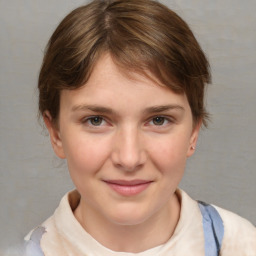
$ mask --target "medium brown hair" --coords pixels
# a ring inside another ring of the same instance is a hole
[[[205,125],[208,116],[204,106],[204,94],[205,84],[210,82],[210,74],[208,61],[193,34],[187,24],[174,12],[158,2],[150,0],[95,0],[87,5],[77,8],[63,19],[49,40],[46,50],[38,81],[39,95],[39,111],[42,115],[47,109],[55,123],[58,119],[60,100],[60,94],[63,89],[76,89],[84,85],[89,78],[95,64],[104,52],[108,52],[118,66],[128,71],[140,73],[158,81],[177,93],[185,93],[192,111],[194,123],[198,123],[202,120]]]

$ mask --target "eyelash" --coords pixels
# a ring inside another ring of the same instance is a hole
[[[174,122],[173,118],[168,117],[159,115],[155,116],[151,118],[150,119],[148,123],[148,124],[152,123],[153,126],[158,127],[164,127],[168,125],[169,124]],[[154,123],[154,120],[159,119],[160,117],[161,121],[163,121],[162,123],[158,124]]]
[[[92,116],[82,119],[82,124],[87,124],[89,126],[94,127],[98,127],[102,126],[102,122],[106,122],[105,118],[101,116]],[[96,118],[99,119],[101,120],[99,121],[101,121],[99,125],[96,125],[92,124],[92,121],[96,119]]]
[[[158,127],[164,127],[169,124],[174,122],[174,120],[172,118],[164,116],[159,115],[151,117],[147,123],[147,125],[150,125]],[[82,124],[87,124],[89,126],[94,127],[98,127],[102,126],[102,123],[107,123],[105,117],[98,115],[96,116],[90,116],[83,119],[82,120]],[[98,121],[100,121],[100,124],[98,125],[93,124],[92,121],[95,121],[95,118],[96,119],[100,119]],[[160,119],[160,124],[153,123],[155,122],[153,121],[158,121],[155,119]]]

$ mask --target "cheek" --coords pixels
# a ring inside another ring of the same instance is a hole
[[[86,176],[92,174],[97,173],[102,165],[104,164],[109,154],[109,143],[106,141],[98,139],[85,137],[84,138],[80,138],[76,139],[74,138],[66,143],[65,144],[64,149],[67,159],[69,169],[71,176],[74,175]]]
[[[159,141],[156,142],[158,143],[153,143],[150,147],[150,152],[151,158],[155,165],[157,165],[159,169],[163,172],[173,173],[176,172],[183,172],[184,170],[187,158],[187,153],[189,142],[188,144],[189,139],[184,136],[171,136]]]

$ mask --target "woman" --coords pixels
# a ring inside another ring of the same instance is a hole
[[[52,146],[57,156],[67,160],[70,175],[76,189],[64,196],[54,215],[27,236],[27,255],[105,255],[256,255],[256,229],[247,221],[236,215],[225,210],[195,201],[177,187],[184,173],[187,158],[194,154],[200,126],[207,125],[207,114],[204,104],[204,87],[210,80],[209,66],[205,56],[187,24],[171,10],[157,2],[148,0],[112,0],[108,1],[94,1],[71,12],[59,25],[49,41],[39,78],[39,109],[50,135]]]

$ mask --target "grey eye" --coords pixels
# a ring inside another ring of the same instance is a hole
[[[98,116],[94,116],[96,117],[91,117],[89,120],[92,125],[95,126],[100,126],[102,124],[103,118]]]
[[[163,125],[165,121],[165,117],[164,117],[158,116],[160,117],[154,117],[152,120],[154,125]]]

